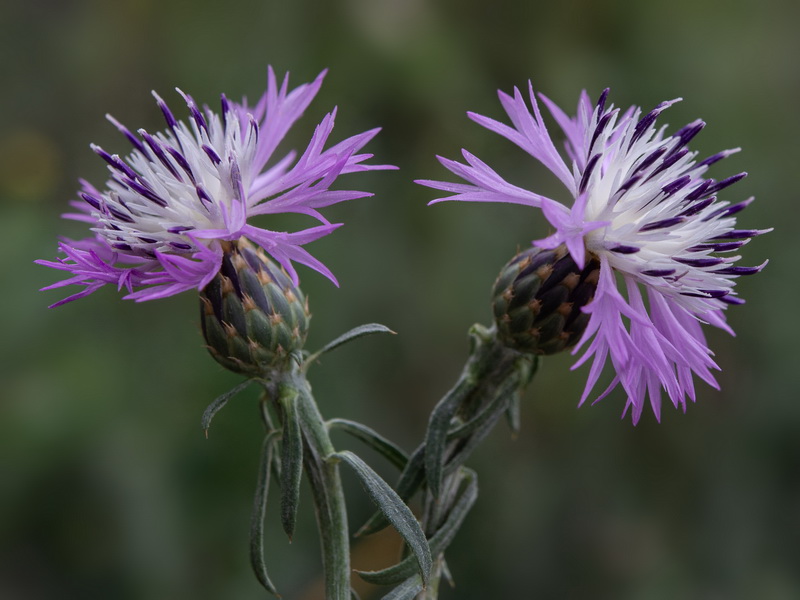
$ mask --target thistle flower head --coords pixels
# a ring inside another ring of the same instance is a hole
[[[330,270],[302,247],[341,226],[328,221],[319,210],[339,202],[372,195],[366,192],[329,189],[340,174],[395,167],[362,164],[373,155],[358,152],[380,130],[374,129],[352,137],[325,149],[334,124],[336,109],[322,118],[304,152],[299,157],[294,151],[275,157],[277,147],[320,89],[325,71],[311,83],[289,90],[287,77],[279,84],[271,67],[266,91],[255,106],[233,102],[222,96],[219,112],[203,107],[179,90],[188,107],[188,119],[179,122],[165,102],[153,93],[168,127],[155,135],[141,129],[135,134],[111,117],[107,117],[132,144],[132,151],[123,158],[92,144],[92,148],[108,165],[110,177],[102,191],[83,180],[79,200],[71,203],[78,211],[63,216],[90,224],[93,236],[80,240],[63,240],[58,247],[64,255],[56,260],[36,262],[70,273],[70,277],[44,289],[83,284],[84,289],[53,306],[88,295],[108,283],[128,290],[127,299],[150,300],[205,287],[221,269],[224,243],[247,238],[265,251],[298,282],[293,263],[304,264],[337,282]],[[316,219],[320,224],[300,231],[286,232],[262,228],[250,222],[252,218],[281,213],[299,213]]]
[[[585,330],[590,317],[581,310],[593,299],[598,280],[599,264],[595,259],[588,260],[583,268],[578,267],[563,245],[553,250],[532,247],[519,253],[503,269],[495,282],[492,303],[499,338],[507,346],[526,354],[547,355],[557,353],[576,344]]]
[[[310,316],[307,301],[301,291],[278,265],[269,259],[265,252],[242,238],[236,242],[223,242],[222,268],[200,294],[200,309],[203,334],[212,357],[229,370],[251,376],[263,376],[274,367],[278,369],[303,347],[307,335]]]
[[[647,113],[634,105],[623,112],[609,103],[607,89],[594,104],[583,91],[575,116],[569,116],[545,96],[538,95],[565,136],[565,154],[558,151],[542,117],[537,97],[529,83],[529,105],[517,88],[512,96],[498,92],[512,125],[469,112],[470,119],[510,140],[548,168],[563,184],[571,202],[560,202],[514,185],[465,149],[463,163],[439,157],[442,164],[466,183],[423,180],[418,183],[452,194],[432,201],[452,200],[514,203],[539,208],[553,229],[552,235],[532,243],[543,250],[565,247],[579,269],[594,260],[600,265],[596,292],[591,302],[582,309],[590,318],[574,352],[585,349],[575,367],[593,359],[581,404],[589,397],[608,358],[616,371],[612,383],[595,401],[602,399],[620,383],[625,390],[634,423],[638,422],[648,397],[656,417],[660,419],[662,389],[674,404],[686,408],[686,398],[695,399],[693,375],[717,388],[711,369],[717,369],[700,326],[704,322],[731,332],[721,311],[729,305],[742,303],[733,290],[737,277],[758,272],[765,266],[739,267],[737,249],[767,230],[737,229],[735,215],[753,200],[732,203],[717,197],[747,174],[741,173],[718,181],[704,176],[711,165],[739,150],[725,150],[702,160],[687,146],[705,125],[699,119],[671,134],[655,124],[659,115],[677,100],[663,102]]]

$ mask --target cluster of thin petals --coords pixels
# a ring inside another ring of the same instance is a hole
[[[133,147],[124,158],[93,145],[92,149],[108,164],[110,178],[101,190],[81,180],[80,200],[71,202],[76,211],[63,216],[88,223],[93,235],[83,240],[63,240],[58,247],[62,255],[57,260],[36,262],[70,273],[70,277],[44,289],[80,284],[84,288],[56,305],[88,295],[107,283],[128,291],[126,298],[141,300],[161,298],[192,289],[202,289],[220,270],[224,244],[244,237],[259,245],[297,281],[294,263],[303,264],[337,282],[331,271],[302,246],[334,231],[342,224],[329,222],[320,211],[331,204],[372,195],[361,191],[330,189],[339,175],[394,166],[364,164],[372,155],[359,152],[380,130],[367,131],[325,148],[334,126],[335,109],[320,121],[302,155],[292,151],[275,157],[280,143],[317,94],[326,72],[321,73],[313,82],[289,90],[288,75],[279,83],[270,67],[267,90],[254,106],[230,101],[223,94],[219,112],[200,106],[189,96],[178,90],[188,106],[189,118],[180,122],[160,97],[154,94],[168,128],[153,135],[140,128],[135,134],[112,117],[108,117]],[[310,216],[319,224],[299,231],[287,232],[263,228],[251,223],[255,216],[269,223],[268,215],[295,213]]]
[[[765,266],[739,267],[737,249],[767,230],[737,229],[735,215],[753,200],[731,203],[717,196],[747,174],[740,173],[718,181],[704,176],[709,167],[739,149],[723,151],[701,160],[687,146],[705,125],[699,119],[668,135],[665,126],[656,127],[657,117],[676,100],[663,102],[646,114],[636,105],[624,111],[609,104],[607,89],[594,104],[583,91],[574,117],[568,115],[545,96],[535,94],[529,83],[528,99],[516,88],[512,96],[499,91],[499,97],[512,125],[469,112],[470,119],[516,144],[549,169],[565,186],[571,202],[563,203],[514,185],[465,149],[462,162],[439,157],[441,163],[464,182],[421,180],[422,184],[450,194],[431,203],[449,200],[512,203],[540,209],[554,232],[533,244],[546,249],[564,245],[580,267],[590,255],[600,261],[601,269],[595,298],[583,310],[591,315],[587,328],[573,353],[584,351],[574,367],[592,361],[581,404],[590,396],[609,360],[614,373],[611,383],[595,399],[600,400],[619,384],[624,388],[633,422],[637,423],[648,400],[658,420],[664,391],[675,406],[686,409],[686,399],[695,400],[694,375],[718,388],[711,371],[717,369],[700,324],[709,324],[732,333],[721,312],[729,305],[742,303],[733,290],[737,277],[758,272]],[[565,137],[563,152],[556,147],[540,110],[541,100]]]

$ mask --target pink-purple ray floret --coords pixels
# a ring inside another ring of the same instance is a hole
[[[529,107],[522,93],[515,88],[513,97],[499,91],[499,97],[512,125],[470,112],[470,119],[516,144],[549,169],[564,184],[573,201],[569,205],[512,185],[478,158],[463,149],[464,163],[439,157],[440,163],[467,183],[422,180],[418,183],[452,194],[431,203],[449,200],[515,203],[541,209],[555,233],[532,244],[548,249],[564,244],[577,264],[582,267],[589,252],[601,262],[600,276],[595,297],[583,310],[591,316],[587,328],[573,352],[584,351],[574,367],[592,361],[581,404],[591,395],[608,360],[614,369],[614,378],[595,403],[620,384],[624,388],[634,424],[639,420],[647,400],[660,420],[662,392],[678,407],[686,408],[686,399],[695,400],[694,375],[718,388],[710,370],[717,369],[700,324],[706,323],[733,333],[726,324],[722,310],[728,305],[742,303],[733,290],[737,276],[758,273],[766,263],[752,268],[733,265],[741,257],[728,254],[768,230],[736,229],[734,215],[746,207],[753,198],[734,204],[719,200],[718,194],[747,175],[743,172],[719,181],[703,177],[708,167],[738,150],[725,150],[697,162],[687,145],[706,124],[698,119],[669,136],[654,124],[661,113],[678,100],[663,102],[645,115],[636,105],[623,112],[608,104],[608,89],[593,104],[584,90],[573,118],[547,98],[539,95],[565,136],[566,159],[556,148],[542,116],[536,95],[529,83]]]
[[[94,235],[82,240],[62,240],[58,260],[36,262],[69,273],[70,277],[43,289],[82,284],[83,289],[53,306],[85,296],[109,283],[129,292],[125,297],[139,301],[166,297],[191,289],[202,289],[219,271],[222,259],[222,242],[246,237],[263,248],[297,283],[296,263],[310,267],[337,283],[333,273],[302,246],[336,230],[342,224],[329,222],[320,210],[336,203],[372,195],[363,191],[330,189],[341,174],[395,167],[363,164],[373,155],[359,152],[380,130],[372,129],[325,148],[334,126],[336,108],[320,121],[300,158],[294,150],[276,158],[275,153],[290,128],[301,116],[320,89],[325,70],[312,82],[289,90],[288,75],[279,83],[270,67],[267,88],[255,106],[233,102],[222,95],[220,113],[198,106],[191,96],[179,91],[188,106],[189,120],[180,122],[161,98],[153,93],[168,127],[154,136],[141,128],[135,134],[113,118],[108,117],[134,148],[124,159],[92,144],[92,149],[107,163],[111,177],[102,191],[81,180],[80,200],[70,204],[78,210],[64,217],[89,223]],[[295,232],[284,232],[263,228],[251,222],[252,217],[293,212],[315,218],[320,224]]]

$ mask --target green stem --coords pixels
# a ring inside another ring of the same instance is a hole
[[[510,349],[497,340],[495,327],[489,329],[475,324],[471,329],[472,346],[470,355],[457,383],[453,389],[463,386],[467,388],[449,427],[448,444],[444,453],[444,472],[452,477],[460,465],[464,463],[471,453],[488,435],[496,423],[509,409],[515,394],[521,393],[530,381],[537,367],[537,357]],[[435,503],[439,498],[426,499],[426,504]],[[464,435],[454,436],[459,430],[464,431]],[[432,523],[433,528],[438,528],[438,523]]]
[[[427,537],[431,538],[441,526],[446,518],[455,499],[454,491],[460,478],[459,468],[471,453],[490,432],[496,423],[512,406],[514,397],[524,390],[535,372],[537,361],[535,357],[512,350],[496,340],[496,330],[476,325],[471,330],[472,343],[471,354],[453,390],[462,390],[462,398],[448,429],[448,443],[444,452],[444,475],[439,496],[434,496],[429,489],[424,495],[422,524]],[[419,594],[417,600],[436,600],[444,565],[444,555],[434,557],[435,565],[428,588]]]
[[[311,487],[315,503],[317,522],[320,533],[327,600],[349,600],[351,593],[350,579],[351,575],[348,525],[345,500],[337,463],[324,459],[335,452],[325,424],[313,398],[309,383],[301,374],[296,374],[280,385],[292,386],[298,393],[297,408],[302,429],[305,450],[304,465]]]
[[[430,580],[428,585],[418,596],[418,600],[437,600],[438,598],[440,584],[442,573],[444,559],[443,555],[441,555],[435,559],[434,566],[432,570]]]

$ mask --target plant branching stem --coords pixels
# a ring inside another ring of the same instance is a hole
[[[427,537],[432,537],[441,526],[457,496],[456,491],[462,477],[461,466],[470,454],[491,431],[498,420],[508,411],[514,400],[526,387],[534,375],[537,364],[536,357],[511,350],[496,340],[494,327],[490,330],[476,324],[471,331],[472,343],[471,354],[453,390],[461,390],[462,399],[449,425],[449,433],[458,432],[461,426],[464,435],[447,436],[449,441],[443,454],[444,468],[440,491],[437,497],[428,489],[424,492],[422,525]],[[443,555],[434,558],[435,564],[428,587],[417,596],[417,600],[437,600],[442,574],[447,571]],[[479,426],[463,428],[463,423],[480,422]]]
[[[328,461],[324,458],[336,452],[330,439],[327,428],[313,398],[310,385],[302,372],[294,371],[290,373],[281,373],[278,379],[269,383],[278,398],[289,389],[297,394],[296,407],[301,426],[304,450],[304,468],[309,481],[315,505],[315,511],[320,537],[325,578],[326,600],[351,600],[351,579],[349,536],[345,499],[337,462]]]

